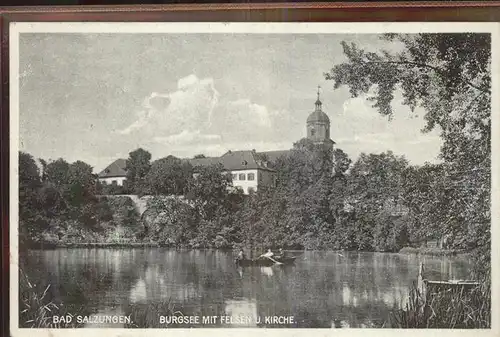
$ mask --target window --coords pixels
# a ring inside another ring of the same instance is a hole
[[[115,186],[118,184],[117,181],[118,180],[112,180],[112,185],[116,185]]]
[[[103,185],[107,185],[107,184],[106,180],[101,180],[101,182]]]
[[[232,178],[233,180],[237,180],[237,174],[232,174]]]
[[[248,176],[248,180],[251,181],[255,180],[255,174],[253,173],[249,173]]]
[[[311,136],[314,136],[315,134],[315,129],[311,129],[310,132]]]
[[[246,174],[243,173],[239,174],[239,180],[246,180],[245,175]]]

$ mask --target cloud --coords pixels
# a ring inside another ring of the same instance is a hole
[[[197,84],[196,83],[199,81],[196,75],[192,74],[184,78],[179,79],[178,82],[178,89],[181,90],[187,89],[192,86]]]
[[[378,115],[371,106],[367,102],[368,96],[359,96],[361,97],[352,98],[345,100],[342,105],[342,109],[341,111],[343,116],[349,117],[353,119],[374,120],[377,119]]]
[[[165,150],[165,146],[163,146],[163,153],[160,148],[158,151],[153,151],[154,155],[159,157],[166,156],[170,154],[182,158],[192,157],[197,154],[203,154],[207,156],[220,156],[230,150],[234,151],[243,150],[269,151],[276,150],[287,150],[292,148],[293,144],[287,141],[278,142],[254,141],[249,141],[242,140],[238,141],[218,143],[202,142],[194,142],[190,144],[179,144],[172,148]]]
[[[291,123],[287,112],[280,110],[270,110],[267,106],[253,102],[248,99],[240,99],[229,101],[225,104],[218,107],[214,112],[210,131],[221,135],[224,141],[231,142],[242,140],[255,141],[281,141],[289,137]]]
[[[234,100],[220,100],[220,94],[215,88],[213,79],[209,78],[200,79],[193,74],[177,80],[177,90],[167,93],[153,92],[144,99],[141,110],[136,114],[136,120],[125,128],[118,131],[118,135],[127,136],[122,142],[133,144],[140,144],[160,156],[170,153],[181,156],[191,156],[197,153],[203,153],[209,155],[219,155],[230,149],[246,149],[253,148],[260,150],[284,149],[292,147],[292,142],[282,142],[289,137],[289,112],[282,110],[269,110],[265,105],[254,102],[246,98]]]
[[[126,135],[130,134],[136,130],[141,129],[147,125],[148,121],[148,115],[146,111],[139,111],[137,115],[138,117],[136,121],[135,121],[130,125],[124,129],[120,130],[118,130],[115,132],[121,135]]]
[[[241,100],[231,101],[228,104],[229,113],[231,113],[232,117],[241,118],[246,121],[261,127],[270,128],[272,125],[270,115],[266,106],[260,105],[252,102],[248,99],[239,99]]]
[[[194,144],[199,143],[206,144],[207,142],[211,143],[216,142],[221,140],[221,136],[212,134],[203,134],[199,132],[201,131],[192,132],[185,130],[178,134],[165,137],[156,137],[153,139],[157,142],[167,144]]]
[[[387,116],[383,116],[372,106],[372,102],[367,101],[368,95],[348,99],[344,101],[342,111],[332,119],[332,139],[336,142],[338,147],[346,151],[352,158],[356,158],[361,152],[370,153],[379,153],[391,150],[398,154],[403,154],[414,163],[422,163],[431,159],[437,160],[439,153],[441,141],[439,128],[427,133],[420,132],[425,125],[425,121],[422,117],[426,112],[418,108],[413,113],[408,107],[403,105],[401,94],[396,92],[393,104],[394,112],[393,118],[389,120]]]
[[[142,131],[151,138],[158,137],[166,137],[179,134],[183,131],[195,132],[205,129],[209,126],[213,111],[217,105],[219,94],[215,88],[213,79],[209,78],[201,79],[197,78],[193,73],[189,76],[179,79],[177,84],[178,90],[168,93],[160,93],[154,92],[145,98],[143,104],[143,108],[137,114],[137,119],[127,127],[118,131],[119,134],[126,135],[136,132]]]

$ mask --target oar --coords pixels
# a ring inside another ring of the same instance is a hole
[[[266,257],[272,261],[276,264],[280,265],[284,263],[277,261],[274,259],[268,256],[264,256]]]

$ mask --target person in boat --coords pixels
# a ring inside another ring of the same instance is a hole
[[[278,255],[275,258],[275,259],[280,260],[284,259],[286,256],[285,252],[282,247],[281,249],[280,247]]]
[[[267,252],[261,255],[260,258],[269,258],[271,259],[274,255],[274,254],[270,248],[269,248]]]
[[[243,249],[240,249],[238,254],[237,256],[237,260],[239,261],[246,260],[246,257],[244,252]]]

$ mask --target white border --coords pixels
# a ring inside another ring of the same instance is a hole
[[[307,336],[314,334],[325,336],[359,336],[369,334],[385,336],[398,336],[402,333],[417,336],[441,335],[439,337],[454,336],[500,336],[500,325],[498,320],[492,319],[492,328],[488,330],[407,330],[391,329],[350,329],[346,330],[330,329],[228,329],[224,328],[212,329],[207,328],[191,329],[18,329],[18,322],[18,202],[18,178],[19,120],[19,33],[26,33],[170,33],[220,33],[315,34],[321,33],[342,34],[372,34],[393,32],[398,33],[433,33],[471,32],[492,33],[492,94],[500,93],[499,75],[500,71],[500,23],[425,23],[271,23],[108,23],[80,22],[76,23],[62,22],[51,23],[33,22],[12,22],[10,26],[10,189],[10,306],[11,332],[12,336],[62,336],[66,337],[103,335],[110,336],[160,336],[171,335],[204,337],[215,336],[236,336],[258,334],[262,336]],[[498,224],[500,217],[499,183],[500,161],[498,156],[500,148],[500,104],[498,96],[494,95],[492,99],[492,231],[492,317],[500,317],[499,306],[499,297],[500,283],[498,270],[500,254]]]

